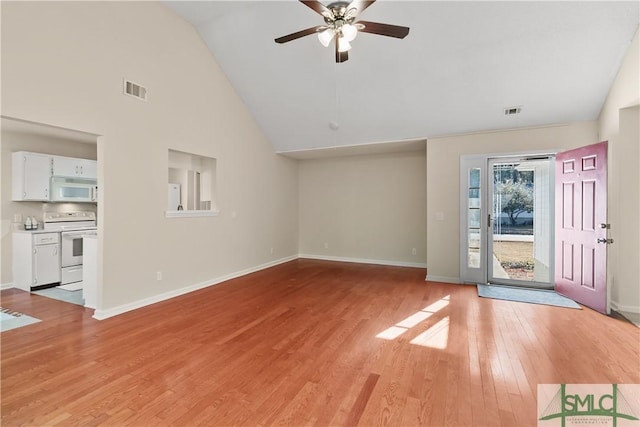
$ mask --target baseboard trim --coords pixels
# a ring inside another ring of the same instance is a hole
[[[428,281],[440,282],[449,283],[460,284],[463,282],[461,282],[459,277],[449,277],[445,276],[429,275],[428,273],[425,280]]]
[[[0,284],[0,290],[2,290],[9,289],[14,287],[14,284],[12,283],[7,283],[3,284]]]
[[[112,317],[153,304],[193,292],[204,288],[222,283],[232,279],[240,277],[284,263],[297,259],[298,255],[294,255],[263,264],[216,278],[178,289],[111,308],[107,309],[96,309],[92,318],[99,320],[103,320]]]
[[[308,254],[299,254],[299,258],[305,259],[309,259],[329,261],[344,262],[353,263],[374,264],[379,265],[403,267],[424,268],[426,269],[426,263],[416,263],[399,261],[395,261],[371,259],[353,258],[329,256]]]
[[[618,312],[625,312],[629,313],[640,314],[640,307],[636,306],[623,305],[618,303],[614,301],[610,301],[610,308]]]

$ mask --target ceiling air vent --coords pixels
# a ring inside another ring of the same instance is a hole
[[[520,113],[522,109],[521,105],[516,107],[508,107],[504,109],[504,115],[515,115]]]
[[[147,99],[147,89],[144,87],[131,81],[125,80],[124,83],[124,93],[133,97],[146,101]]]

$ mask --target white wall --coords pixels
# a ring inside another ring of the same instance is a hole
[[[428,255],[427,262],[428,279],[438,281],[459,282],[459,227],[460,223],[459,206],[459,167],[461,155],[482,154],[529,153],[545,150],[552,152],[559,150],[573,148],[597,142],[597,126],[595,122],[582,122],[572,124],[538,128],[473,134],[429,139],[427,143],[427,251]],[[442,212],[442,221],[436,216]]]
[[[608,172],[609,221],[611,225],[610,236],[615,240],[608,250],[608,281],[611,285],[611,296],[612,308],[624,312],[640,313],[640,236],[640,227],[638,221],[640,209],[640,173],[638,167],[640,160],[639,114],[640,94],[640,50],[639,33],[637,32],[632,41],[604,105],[599,118],[599,140],[609,140],[609,168]]]
[[[98,174],[102,187],[98,207],[101,259],[99,307],[104,311],[162,295],[167,295],[194,284],[202,284],[297,254],[298,220],[297,161],[277,156],[193,27],[157,2],[2,2],[2,115],[102,135],[98,140]],[[218,218],[165,218],[169,148],[217,159]],[[148,88],[148,103],[121,94],[124,77]],[[156,272],[162,270],[163,281],[156,281]]]
[[[426,266],[426,166],[425,151],[412,152],[354,156],[300,161],[299,170],[300,234],[299,245],[302,256],[330,259],[357,260],[389,264],[416,266]],[[417,255],[411,254],[414,247]]]

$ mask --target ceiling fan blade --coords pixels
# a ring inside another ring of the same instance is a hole
[[[350,10],[354,8],[357,9],[357,14],[361,13],[372,4],[377,0],[354,0],[348,5],[347,10]]]
[[[321,15],[326,16],[325,14],[330,14],[330,12],[328,8],[318,1],[316,0],[298,0],[302,3],[316,12]]]
[[[380,23],[365,21],[359,21],[354,24],[359,24],[364,25],[364,28],[359,28],[358,31],[392,37],[398,38],[402,39],[408,35],[410,28],[406,27],[393,25]]]
[[[344,62],[348,60],[348,51],[343,52],[339,52],[338,47],[338,42],[336,37],[335,44],[335,61],[336,63],[340,63]]]
[[[276,43],[285,43],[305,36],[316,33],[320,29],[325,27],[322,26],[317,26],[309,28],[294,33],[277,38],[275,40]]]

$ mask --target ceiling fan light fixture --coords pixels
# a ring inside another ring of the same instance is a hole
[[[345,39],[349,42],[353,41],[356,37],[358,32],[356,26],[355,26],[351,24],[346,24],[341,27],[342,36],[343,35]]]
[[[324,47],[328,47],[335,34],[334,30],[332,28],[328,28],[320,32],[318,32],[318,38],[320,42]]]
[[[403,39],[409,34],[409,27],[366,21],[356,21],[358,15],[377,0],[332,0],[331,4],[325,5],[319,0],[298,0],[324,18],[324,25],[318,25],[308,28],[274,39],[277,44],[286,43],[315,33],[323,47],[335,46],[335,63],[342,63],[349,59],[348,51],[352,48],[350,43],[356,38],[358,33],[362,32]]]
[[[338,52],[346,52],[350,50],[351,46],[348,40],[345,39],[345,37],[339,37],[337,41],[338,45]]]

